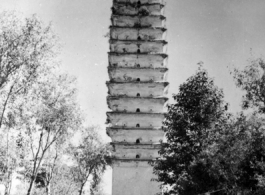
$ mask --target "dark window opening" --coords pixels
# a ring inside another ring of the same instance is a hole
[[[137,107],[136,112],[140,112],[140,109],[138,108]]]
[[[141,37],[139,35],[137,39],[140,40],[141,40]]]
[[[136,93],[138,94],[135,96],[140,97],[140,93]]]
[[[139,129],[140,125],[141,124],[136,124],[136,128],[137,126]]]
[[[140,78],[137,78],[136,81],[139,82],[140,82]]]
[[[140,68],[140,64],[137,64],[136,67]]]
[[[138,154],[137,153],[136,158],[140,158],[140,155]]]
[[[137,139],[136,142],[136,144],[140,144],[140,139]]]
[[[137,49],[137,53],[141,53],[140,49]]]

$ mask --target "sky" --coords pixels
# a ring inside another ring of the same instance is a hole
[[[230,71],[235,67],[243,68],[247,64],[247,60],[252,57],[264,57],[265,47],[265,0],[167,0],[166,12],[168,33],[167,34],[169,62],[168,63],[169,72],[168,79],[170,85],[168,97],[172,97],[172,94],[178,92],[178,86],[196,71],[198,62],[202,61],[210,76],[214,78],[216,85],[224,89],[225,99],[230,105],[230,112],[238,112],[240,109],[240,103],[242,92],[235,87]],[[55,31],[59,36],[62,47],[62,52],[60,56],[62,63],[62,68],[68,73],[77,77],[79,94],[78,99],[86,115],[87,124],[92,125],[98,125],[102,126],[102,135],[105,134],[104,124],[106,120],[106,113],[108,110],[106,102],[107,90],[105,83],[108,79],[107,69],[108,63],[107,53],[109,50],[108,40],[105,36],[108,32],[110,21],[112,0],[0,0],[0,12],[4,10],[16,10],[22,12],[27,16],[35,13],[47,24],[51,21]]]
[[[166,12],[168,33],[167,34],[169,61],[168,62],[169,73],[168,80],[170,82],[169,97],[178,92],[178,86],[196,71],[198,62],[202,61],[210,76],[215,78],[215,82],[219,87],[224,89],[226,99],[230,104],[230,109],[233,113],[240,110],[240,90],[236,89],[231,76],[229,73],[233,66],[242,67],[246,64],[247,59],[254,55],[256,58],[262,56],[265,49],[265,11],[265,1],[259,0],[167,0]],[[108,62],[107,53],[109,49],[108,40],[105,36],[108,32],[108,28],[110,25],[110,11],[112,0],[0,0],[0,11],[5,10],[16,10],[22,12],[27,16],[35,13],[47,24],[51,21],[55,31],[59,36],[62,47],[62,52],[60,56],[62,63],[62,68],[68,73],[77,77],[78,81],[79,101],[86,115],[86,120],[89,125],[104,125],[106,118],[105,114],[108,109],[106,104],[107,88],[105,83],[108,79],[107,70]]]

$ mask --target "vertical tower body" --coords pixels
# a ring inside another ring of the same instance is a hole
[[[164,12],[165,0],[113,0],[112,14],[111,18],[112,24],[110,28],[110,41],[109,64],[108,70],[110,79],[107,83],[109,95],[107,99],[108,105],[112,111],[107,113],[107,120],[109,124],[107,131],[108,135],[112,138],[112,144],[114,149],[113,158],[113,174],[112,195],[153,195],[159,191],[159,183],[150,180],[154,177],[152,167],[147,163],[158,156],[158,152],[160,145],[159,141],[163,139],[162,122],[164,118],[164,106],[167,100],[165,96],[168,84],[166,81],[167,70],[166,65],[167,62],[165,34],[166,33]]]

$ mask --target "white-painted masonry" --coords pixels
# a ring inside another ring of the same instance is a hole
[[[168,99],[165,96],[168,90],[167,73],[167,48],[165,23],[166,19],[163,15],[165,6],[165,0],[113,0],[112,14],[111,18],[112,24],[110,28],[110,41],[109,64],[108,71],[110,80],[107,82],[108,92],[107,103],[112,112],[107,112],[107,122],[109,126],[106,133],[112,138],[113,153],[112,155],[113,163],[112,195],[153,195],[159,192],[159,182],[151,181],[155,176],[149,162],[159,157],[158,152],[161,146],[160,144],[164,137],[164,133],[162,129]]]

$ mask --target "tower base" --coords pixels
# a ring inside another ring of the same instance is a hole
[[[113,164],[113,172],[112,195],[154,195],[162,190],[159,189],[159,183],[150,180],[154,178],[153,169],[148,163],[148,161],[125,160],[116,160]]]

